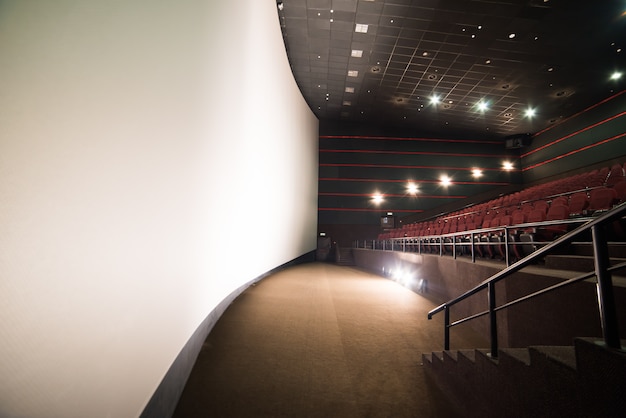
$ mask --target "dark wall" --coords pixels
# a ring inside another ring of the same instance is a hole
[[[623,91],[563,121],[559,121],[534,135],[530,144],[518,149],[506,149],[505,138],[438,138],[434,136],[420,136],[412,132],[394,132],[380,127],[324,121],[320,123],[320,152],[318,212],[318,230],[336,231],[333,237],[343,247],[355,239],[372,239],[383,230],[379,227],[380,217],[390,211],[402,222],[416,221],[492,198],[502,193],[509,193],[522,187],[619,161],[626,161],[626,95]],[[408,195],[406,188],[408,181],[416,182],[420,191],[416,196]],[[516,171],[504,172],[500,166],[504,160],[514,160]],[[452,178],[453,184],[445,189],[439,183],[439,178],[443,173]],[[385,197],[380,205],[373,204],[372,195],[377,192]],[[471,170],[475,167],[483,168],[483,177],[474,179]]]
[[[468,197],[522,182],[518,171],[508,172],[502,171],[502,163],[506,160],[514,161],[519,169],[519,155],[517,150],[506,150],[503,140],[472,138],[443,138],[419,137],[405,133],[391,133],[374,128],[363,136],[363,126],[355,127],[338,123],[320,122],[319,224],[378,225],[381,215],[391,212],[400,217],[422,213],[437,207],[463,201]],[[409,180],[419,186],[419,193],[413,197],[406,191]],[[453,184],[448,187],[440,186],[440,178],[444,174],[452,179]],[[372,203],[372,195],[377,192],[384,196],[384,201],[378,205]],[[472,168],[482,168],[483,176],[477,179],[472,176]]]
[[[587,167],[594,167],[603,162],[608,165],[614,160],[626,160],[626,110],[626,91],[622,91],[606,100],[595,105],[557,124],[537,133],[532,140],[532,144],[521,152],[523,178],[525,185],[539,182]]]

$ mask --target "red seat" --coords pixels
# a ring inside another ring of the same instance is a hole
[[[616,191],[612,188],[606,188],[593,189],[590,194],[589,201],[589,205],[587,210],[592,213],[600,211],[605,211],[611,209],[617,201],[617,196]]]
[[[626,181],[623,181],[618,183],[613,186],[613,190],[615,190],[618,201],[617,203],[622,203],[626,201]]]
[[[549,210],[546,216],[546,221],[565,220],[569,218],[570,211],[568,206],[564,205],[552,205]],[[559,224],[555,225],[550,225],[545,227],[546,233],[553,236],[549,239],[552,239],[556,236],[567,232],[568,228],[568,224]]]
[[[587,192],[579,192],[570,196],[569,204],[570,214],[574,216],[579,216],[584,214],[589,204]]]
[[[605,183],[608,186],[613,186],[619,182],[624,181],[625,174],[624,169],[620,164],[614,164],[611,168],[607,176]]]

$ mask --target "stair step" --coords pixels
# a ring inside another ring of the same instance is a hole
[[[531,362],[530,354],[528,348],[504,348],[499,350],[499,356],[501,361],[511,363],[515,363],[527,366],[529,366]]]
[[[545,267],[547,268],[559,270],[568,270],[582,272],[588,272],[593,271],[595,267],[593,256],[579,255],[549,255],[545,257]],[[610,264],[614,265],[619,263],[626,262],[626,258],[618,258],[614,257],[610,259]]]
[[[569,369],[573,370],[577,369],[575,346],[529,346],[530,361],[531,365],[536,365],[536,363],[541,363],[546,360],[559,366],[563,366]]]
[[[594,252],[593,247],[591,243],[572,243],[567,249],[567,253],[578,255],[593,256]],[[626,258],[626,242],[609,242],[608,245],[609,256],[617,258]]]
[[[489,417],[514,416],[518,417],[535,416],[548,417],[553,416],[586,417],[594,416],[611,417],[622,416],[626,406],[626,341],[622,341],[622,349],[607,349],[603,341],[596,338],[576,338],[573,346],[533,346],[526,348],[500,348],[498,359],[491,358],[487,349],[434,352],[429,356],[423,355],[425,365],[430,357],[436,363],[426,369],[433,380],[461,410],[472,411],[473,416]]]

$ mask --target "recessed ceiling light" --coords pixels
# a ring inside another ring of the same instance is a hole
[[[478,28],[480,31],[482,29],[482,25],[478,25],[477,29]]]
[[[423,56],[425,57],[429,55],[429,53],[425,51],[422,53],[422,57]]]
[[[446,175],[442,175],[440,178],[440,182],[442,186],[449,186],[451,183],[451,179]]]
[[[471,38],[475,38],[476,36],[477,35],[473,34],[472,33]]]
[[[330,13],[334,13],[334,10],[332,9],[331,8]]]
[[[355,92],[355,88],[353,87],[345,87],[345,92],[348,93],[353,93]]]
[[[515,33],[511,33],[508,35],[509,39],[512,39],[516,37],[516,34]]]
[[[419,191],[418,187],[415,183],[409,182],[407,185],[407,192],[410,194],[414,195],[418,193]]]
[[[346,106],[350,106],[352,105],[351,101],[343,101],[343,105]]]
[[[503,169],[508,171],[513,169],[514,167],[513,163],[508,161],[504,161],[506,162],[503,162]]]
[[[481,102],[477,103],[477,107],[479,111],[483,112],[487,110],[489,106],[488,107],[488,103],[484,101],[479,101]]]
[[[349,70],[348,72],[348,76],[351,77],[358,77],[358,72],[359,74],[358,70]]]
[[[358,57],[358,58],[362,57],[363,51],[364,50],[352,50],[351,52],[351,56],[354,57]]]
[[[380,193],[376,193],[372,195],[372,201],[376,204],[377,204],[381,203],[384,199],[384,198]]]
[[[333,17],[332,19],[331,17],[330,22],[333,23],[334,21]]]
[[[319,55],[316,57],[319,59],[321,59],[321,56]]]
[[[491,60],[489,59],[488,58],[485,62],[485,64],[491,64]]]
[[[536,110],[532,108],[529,107],[525,112],[525,116],[529,118],[531,118],[535,116],[536,112]]]
[[[611,75],[610,79],[613,80],[617,80],[621,78],[623,74],[621,72],[617,71],[616,71]]]
[[[368,29],[368,24],[361,24],[357,23],[355,26],[355,32],[360,33],[367,33]]]
[[[321,16],[321,13],[319,12],[316,14],[319,16]]]
[[[440,97],[436,95],[433,95],[430,100],[431,104],[437,105],[436,104],[440,103]]]
[[[546,70],[549,72],[553,72],[554,70],[554,68],[552,67],[550,67]]]
[[[473,177],[477,178],[482,176],[482,170],[478,168],[474,168],[473,170],[472,168],[472,173]]]
[[[394,20],[392,19],[391,18],[390,23],[394,23]]]

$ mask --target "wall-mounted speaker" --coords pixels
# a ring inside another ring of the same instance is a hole
[[[523,134],[516,134],[505,137],[505,149],[516,149],[528,146],[531,144],[532,138],[532,134],[528,133]]]

